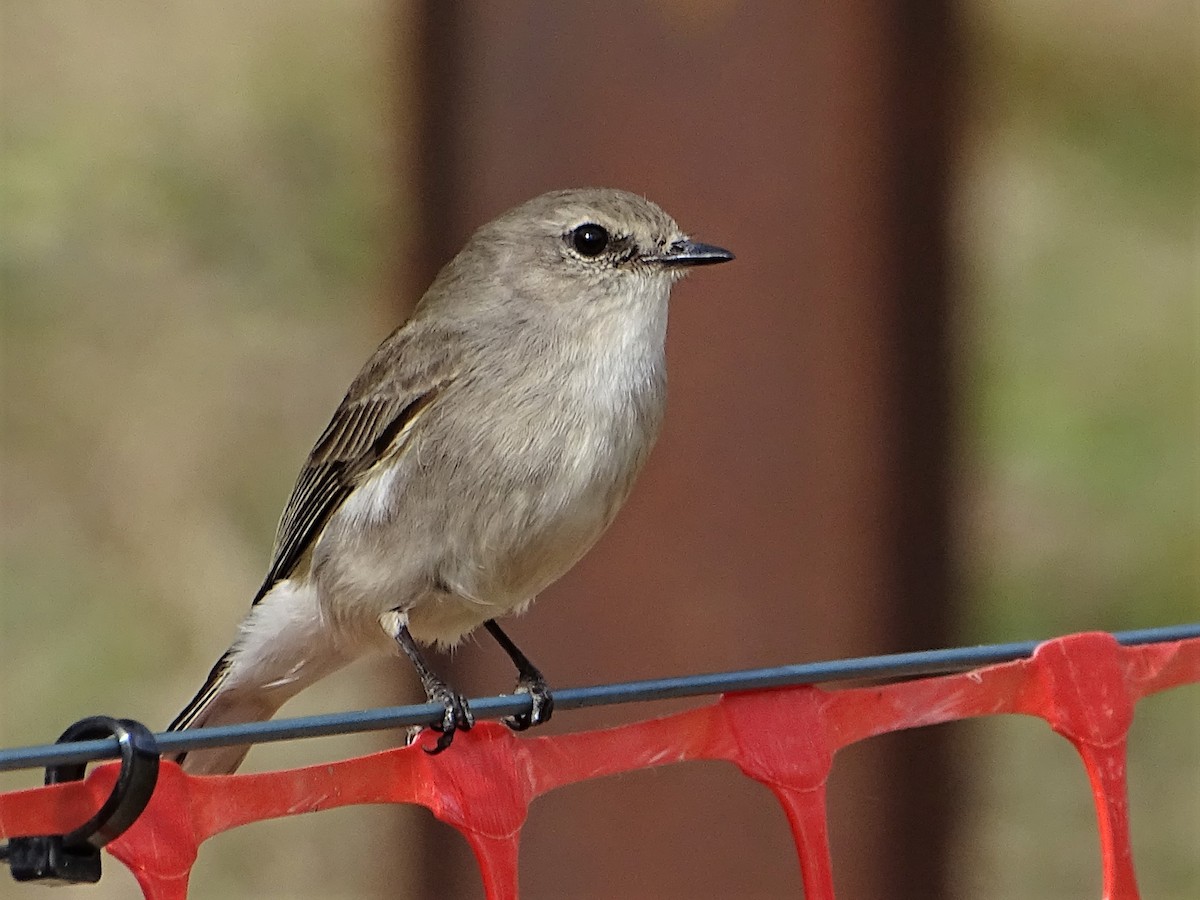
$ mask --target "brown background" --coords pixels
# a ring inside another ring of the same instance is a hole
[[[733,248],[737,262],[698,274],[675,291],[669,339],[671,402],[663,436],[630,504],[598,548],[509,631],[558,685],[573,685],[937,646],[953,641],[948,595],[948,390],[945,216],[955,85],[954,28],[944,3],[905,13],[862,4],[730,4],[430,4],[424,5],[418,80],[423,115],[416,191],[425,221],[420,274],[401,295],[410,298],[478,223],[544,189],[595,184],[618,186],[651,196],[701,239]],[[680,767],[572,789],[538,802],[523,839],[523,887],[528,897],[690,897],[779,896],[800,885],[785,822],[768,793],[725,766]],[[839,889],[846,898],[940,896],[945,833],[952,823],[953,789],[944,732],[928,731],[859,747],[839,758],[830,809]],[[478,882],[464,845],[439,828],[431,837],[429,895],[466,897]],[[507,663],[486,643],[456,659],[457,679],[484,694],[508,685]],[[644,708],[565,715],[556,725],[574,729],[652,712]]]

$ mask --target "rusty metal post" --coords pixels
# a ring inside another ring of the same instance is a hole
[[[659,202],[698,236],[735,249],[738,261],[677,288],[669,337],[671,400],[664,435],[632,500],[602,544],[510,630],[556,684],[567,685],[945,645],[953,641],[950,538],[951,376],[947,348],[948,256],[945,224],[955,109],[955,28],[948,5],[610,1],[596,5],[425,1],[401,27],[417,29],[419,237],[416,262],[403,282],[417,291],[474,227],[514,203],[551,188],[597,184],[630,188]],[[526,832],[522,861],[525,897],[798,896],[799,882],[783,819],[765,792],[716,767],[672,770],[575,789],[538,803]],[[954,806],[947,737],[933,730],[840,759],[831,785],[836,877],[844,898],[945,897],[944,860]],[[439,830],[432,837],[424,896],[464,897],[480,891],[466,847]],[[475,691],[506,689],[510,675],[500,654],[482,640],[456,660],[459,676]],[[580,714],[558,727],[610,722]]]

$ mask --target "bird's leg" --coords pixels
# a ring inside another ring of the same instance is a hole
[[[521,731],[546,722],[551,718],[554,707],[553,697],[542,673],[523,653],[499,626],[495,620],[487,620],[485,627],[513,662],[518,670],[516,693],[531,695],[531,710],[504,718],[505,724],[515,731]]]
[[[432,725],[433,730],[441,732],[433,749],[426,748],[426,752],[433,754],[440,753],[450,746],[458,729],[470,730],[474,723],[474,717],[464,697],[455,691],[432,670],[423,657],[409,631],[401,613],[395,609],[380,618],[385,630],[391,635],[412,664],[421,681],[429,702],[442,704],[445,711],[441,723]]]

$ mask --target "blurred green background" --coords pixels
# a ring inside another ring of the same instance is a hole
[[[386,296],[409,225],[407,186],[395,177],[407,150],[398,5],[373,0],[191,4],[115,0],[102,4],[7,0],[0,5],[0,246],[2,455],[0,463],[0,745],[47,742],[76,717],[106,711],[164,724],[187,697],[240,616],[262,573],[278,513],[301,459],[359,365],[393,323],[394,300]],[[997,641],[1200,619],[1200,75],[1195,4],[1187,2],[976,2],[967,5],[970,93],[954,232],[959,242],[959,359],[964,426],[960,518],[968,576],[969,641]],[[1004,719],[966,725],[973,750],[970,821],[958,848],[964,898],[1096,897],[1100,877],[1089,793],[1069,747],[1036,723]],[[362,839],[387,813],[359,809],[254,826],[212,842],[197,865],[192,896],[363,896],[380,889],[376,844]],[[1200,721],[1194,688],[1143,703],[1133,737],[1130,788],[1139,871],[1146,897],[1191,898],[1200,882]],[[294,714],[383,701],[353,669],[288,706]],[[281,747],[270,765],[365,751],[395,736]],[[118,865],[89,896],[128,896],[134,887]],[[0,789],[32,784],[33,772],[3,776]],[[322,844],[325,853],[278,852]]]

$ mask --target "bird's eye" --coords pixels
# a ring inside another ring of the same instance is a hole
[[[601,226],[593,223],[586,223],[579,226],[570,232],[571,243],[580,254],[586,257],[595,257],[602,253],[609,246],[610,236],[607,230]]]

